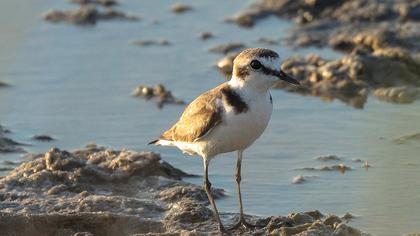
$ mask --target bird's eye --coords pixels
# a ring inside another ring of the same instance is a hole
[[[250,65],[253,69],[257,70],[261,68],[262,66],[262,65],[258,60],[254,60],[252,61],[251,61]]]

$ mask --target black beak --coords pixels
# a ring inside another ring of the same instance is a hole
[[[292,76],[286,73],[282,70],[280,70],[280,71],[276,73],[276,75],[279,79],[290,83],[296,85],[300,85],[300,82],[292,77]]]

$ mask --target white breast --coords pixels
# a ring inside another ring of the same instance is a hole
[[[242,113],[236,114],[234,108],[225,103],[223,103],[225,110],[222,124],[217,127],[207,136],[198,142],[201,150],[201,153],[210,158],[220,153],[224,153],[239,150],[243,150],[249,147],[255,140],[261,136],[268,124],[272,113],[272,104],[270,99],[270,95],[268,92],[264,94],[244,93],[240,94],[242,98],[248,105],[248,110]]]

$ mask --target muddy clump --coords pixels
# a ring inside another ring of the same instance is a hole
[[[297,175],[299,176],[295,176],[292,181],[293,184],[300,184],[305,182],[308,180],[302,175]]]
[[[216,66],[219,70],[225,77],[228,81],[231,78],[233,70],[233,62],[236,57],[238,54],[238,52],[232,52],[234,53],[229,53],[222,58],[218,61],[217,60]]]
[[[81,5],[92,5],[92,4],[96,5],[100,5],[104,7],[110,7],[114,6],[119,5],[119,2],[114,0],[70,0],[70,2]]]
[[[294,184],[301,184],[306,182],[310,179],[315,178],[318,176],[310,175],[300,175],[293,177],[292,182]]]
[[[409,28],[403,29],[407,32],[400,32],[403,30],[398,27],[392,24],[382,24],[378,26],[371,26],[365,29],[360,30],[356,31],[345,31],[334,34],[330,37],[328,43],[330,47],[339,51],[347,52],[351,52],[358,47],[363,48],[371,52],[382,49],[389,48],[401,48],[407,50],[411,48],[416,47],[417,40],[413,37],[413,33],[409,33],[412,29]],[[417,37],[418,35],[414,36]]]
[[[279,84],[281,88],[285,88],[290,91],[297,92],[330,98],[337,98],[358,108],[362,108],[367,98],[368,91],[373,90],[373,94],[383,100],[399,103],[410,103],[418,98],[420,82],[420,61],[414,57],[404,48],[395,46],[377,38],[370,38],[371,34],[361,33],[354,36],[350,42],[344,43],[339,43],[348,49],[352,50],[350,54],[335,60],[326,60],[314,55],[309,56],[305,58],[299,57],[288,58],[281,67],[302,81],[302,88],[290,86],[284,83]]]
[[[199,34],[199,38],[204,41],[210,39],[214,37],[214,34],[211,32],[203,32]]]
[[[238,53],[242,50],[246,48],[246,45],[242,43],[238,42],[232,42],[230,43],[220,44],[212,47],[210,48],[209,49],[210,52],[226,54],[230,53],[234,53],[234,52]]]
[[[335,155],[325,155],[323,156],[318,156],[314,158],[315,160],[324,161],[338,161],[342,160],[341,158]]]
[[[420,132],[416,132],[416,133],[409,134],[398,137],[393,139],[393,142],[397,144],[404,144],[412,142],[420,142]]]
[[[338,171],[342,173],[344,173],[347,171],[353,170],[352,169],[352,168],[346,165],[342,164],[338,164],[338,165],[325,166],[317,167],[306,167],[297,169],[295,170],[312,171]]]
[[[307,95],[319,96],[325,100],[329,100],[338,99],[357,108],[362,108],[367,99],[368,93],[368,83],[360,77],[364,72],[364,66],[358,61],[351,57],[345,57],[341,59],[329,61],[315,55],[310,55],[306,57],[297,56],[286,59],[282,65],[282,69],[293,76],[301,82],[301,86],[291,86],[283,82],[279,82],[275,87],[285,89],[288,91],[295,92]]]
[[[87,5],[88,6],[82,5],[78,9],[66,10],[63,11],[59,10],[51,10],[47,12],[43,15],[43,19],[49,22],[54,23],[60,23],[64,22],[79,25],[93,25],[100,21],[112,20],[131,21],[138,21],[139,19],[138,17],[133,15],[129,15],[123,12],[118,11],[111,8],[108,8],[104,10],[99,10],[93,6]]]
[[[282,68],[287,72],[291,74],[301,81],[302,86],[298,87],[289,85],[285,83],[279,83],[277,87],[285,89],[289,91],[318,96],[328,99],[336,98],[357,108],[362,108],[367,99],[368,91],[375,90],[374,94],[384,100],[405,103],[409,103],[417,99],[418,89],[400,86],[420,86],[420,63],[416,61],[404,50],[396,48],[387,48],[374,51],[372,54],[365,54],[365,50],[357,50],[350,54],[340,59],[334,60],[326,60],[314,55],[310,55],[305,58],[301,57],[293,57],[289,58],[283,63]]]
[[[56,140],[52,137],[51,136],[42,134],[43,135],[34,135],[32,138],[32,140],[43,142],[51,142]]]
[[[363,235],[369,235],[362,232],[354,228],[347,226],[340,217],[333,215],[324,216],[323,214],[318,211],[310,211],[312,212],[293,213],[289,214],[286,219],[287,223],[282,225],[279,228],[278,226],[281,219],[273,217],[269,221],[268,225],[274,228],[278,227],[278,228],[271,231],[266,231],[273,235],[332,235],[344,235],[348,236]]]
[[[327,25],[323,26],[308,24],[310,25],[299,25],[292,29],[286,40],[289,45],[293,47],[308,46],[324,47],[329,46],[334,49],[342,52],[349,53],[357,47],[369,48],[373,51],[382,48],[402,48],[410,51],[410,53],[420,53],[420,44],[417,40],[420,34],[419,26],[420,22],[394,21],[389,22],[375,22],[359,24],[347,23],[341,27]]]
[[[276,45],[278,45],[280,43],[279,40],[267,37],[262,37],[258,39],[257,42],[260,43],[271,46]]]
[[[167,46],[171,45],[171,42],[169,40],[165,39],[147,39],[143,40],[137,40],[130,42],[134,45],[146,47],[144,46],[157,46],[155,45],[162,46]]]
[[[21,152],[25,152],[23,148],[19,147],[22,146],[23,146],[23,144],[15,141],[5,136],[11,132],[7,129],[3,128],[4,127],[0,125],[0,153],[4,153]]]
[[[0,135],[2,135],[10,133],[11,131],[5,128],[1,125],[0,126]]]
[[[0,81],[0,88],[3,87],[7,87],[10,86],[6,83],[2,81]]]
[[[185,4],[177,3],[175,4],[171,7],[171,11],[177,14],[182,14],[192,10],[194,9],[190,6]]]
[[[397,86],[399,87],[378,88],[374,90],[373,94],[381,100],[397,103],[411,103],[418,99],[420,94],[420,90],[418,88],[414,88],[406,86]]]
[[[138,97],[142,97],[146,100],[152,100],[152,99],[156,101],[159,108],[164,108],[162,107],[166,104],[173,104],[182,105],[186,104],[184,101],[176,98],[172,95],[171,91],[167,90],[163,85],[159,84],[158,85],[153,88],[154,87],[143,86],[145,85],[140,85],[134,90],[133,95],[133,96]]]
[[[187,174],[162,161],[157,153],[144,152],[116,151],[91,145],[90,147],[72,152],[65,151],[54,148],[42,155],[36,155],[33,160],[22,164],[0,180],[0,198],[2,203],[0,207],[0,228],[4,234],[28,235],[71,235],[78,232],[89,232],[95,235],[127,235],[136,233],[159,232],[165,231],[163,224],[157,219],[165,213],[167,206],[154,199],[162,187],[183,183],[178,181]]]
[[[196,235],[212,233],[216,234],[217,224],[209,207],[206,195],[202,187],[180,181],[187,174],[162,161],[158,154],[149,152],[135,152],[124,150],[112,150],[94,145],[90,145],[86,148],[70,152],[54,148],[44,154],[34,155],[33,159],[20,165],[4,177],[0,178],[0,228],[2,233],[9,235],[138,235],[146,234],[161,235]],[[360,231],[344,224],[339,217],[325,216],[318,211],[293,213],[286,217],[265,217],[246,216],[251,223],[266,226],[249,231],[237,230],[230,233],[235,234],[280,234],[284,235],[317,233],[317,235],[343,235],[356,236],[367,235]],[[231,225],[237,220],[239,214],[221,213],[226,225]],[[224,192],[220,189],[211,189],[216,198],[224,197]]]

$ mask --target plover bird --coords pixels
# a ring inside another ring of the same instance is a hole
[[[204,166],[204,187],[221,232],[226,232],[220,219],[216,205],[211,193],[211,184],[208,178],[208,169],[210,161],[218,154],[237,151],[236,179],[240,214],[239,222],[232,228],[243,227],[252,227],[252,225],[246,222],[244,217],[240,187],[241,177],[241,166],[243,151],[251,145],[265,130],[272,114],[272,99],[269,89],[280,80],[299,85],[298,81],[287,74],[280,69],[280,59],[278,54],[272,50],[261,48],[251,48],[243,51],[234,59],[232,78],[228,81],[202,94],[189,104],[177,122],[160,136],[160,138],[149,143],[164,146],[175,146],[184,153],[191,155],[197,155],[202,157]]]

